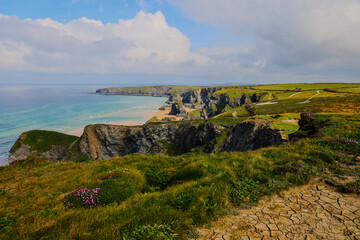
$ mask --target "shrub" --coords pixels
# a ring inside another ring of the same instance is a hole
[[[122,234],[118,232],[118,235],[122,235],[122,238],[125,240],[174,240],[177,236],[177,235],[173,229],[168,225],[160,225],[154,224],[156,225],[144,226],[134,226],[130,225],[123,235]]]
[[[5,190],[1,189],[0,190],[0,196],[5,194],[7,192]]]

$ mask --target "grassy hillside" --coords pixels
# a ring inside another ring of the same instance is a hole
[[[360,156],[360,133],[359,94],[349,93],[328,92],[318,89],[308,89],[307,93],[292,96],[296,91],[289,92],[277,90],[270,90],[278,97],[272,101],[276,104],[254,105],[257,113],[254,117],[243,107],[228,110],[222,115],[213,117],[206,120],[227,124],[232,124],[250,118],[259,118],[267,121],[276,128],[281,129],[285,137],[299,128],[296,123],[301,112],[310,111],[318,113],[322,118],[331,120],[330,125],[323,129],[317,138],[306,139],[280,146],[241,153],[227,153],[215,154],[191,153],[174,157],[167,156],[135,154],[103,161],[65,162],[49,162],[45,159],[29,158],[15,165],[0,167],[0,239],[184,239],[197,236],[195,228],[199,226],[210,226],[212,221],[224,215],[232,213],[234,208],[248,208],[256,204],[262,196],[269,195],[292,186],[305,184],[315,179],[319,179],[337,186],[339,190],[360,193],[360,166],[358,156]],[[281,88],[289,85],[276,86],[270,85],[267,89]],[[263,91],[263,89],[248,89],[245,91]],[[314,96],[309,102],[303,102]],[[238,92],[233,88],[228,91]],[[292,89],[300,87],[291,85]]]

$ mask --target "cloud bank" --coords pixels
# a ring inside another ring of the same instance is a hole
[[[152,13],[139,12],[134,19],[126,20],[120,20],[116,23],[104,23],[100,21],[83,18],[71,21],[65,24],[60,23],[49,18],[33,20],[29,19],[22,20],[16,17],[0,15],[0,69],[4,71],[28,71],[58,73],[98,73],[102,74],[113,73],[134,73],[159,74],[180,72],[185,65],[205,65],[211,60],[207,57],[191,52],[189,39],[176,28],[168,26],[164,16],[161,12]]]
[[[199,22],[212,25],[219,28],[226,28],[240,38],[246,38],[250,39],[246,44],[252,43],[254,48],[251,53],[255,59],[263,59],[261,63],[265,71],[272,72],[295,72],[299,74],[324,73],[341,74],[360,74],[360,0],[354,0],[276,0],[272,1],[262,0],[170,0],[170,2],[182,9],[188,16]],[[239,62],[243,60],[238,57]]]

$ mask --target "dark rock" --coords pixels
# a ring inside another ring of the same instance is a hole
[[[299,124],[300,127],[298,131],[289,135],[289,141],[295,141],[304,138],[315,137],[320,135],[320,130],[325,127],[329,125],[330,121],[330,120],[326,118],[320,117],[309,112],[303,112],[300,117]]]
[[[224,127],[210,123],[195,125],[191,123],[180,123],[176,124],[164,124],[154,125],[132,126],[125,126],[105,125],[99,124],[86,126],[80,140],[79,147],[81,153],[90,158],[101,160],[133,153],[158,153],[174,155],[189,152],[197,147],[204,146],[220,135]]]
[[[243,122],[236,125],[223,143],[221,147],[221,151],[244,151],[253,150],[266,147],[272,146],[276,146],[282,144],[282,139],[281,135],[277,130],[273,129],[267,124],[263,122],[255,121],[246,121],[248,122]]]
[[[165,118],[161,119],[161,122],[169,122],[176,121],[176,118],[174,117],[163,117]]]
[[[221,113],[226,109],[224,108],[235,108],[249,103],[256,102],[260,101],[260,100],[264,94],[265,93],[256,93],[252,95],[243,94],[241,97],[239,97],[232,99],[225,93],[221,93],[223,94],[216,95],[212,95],[208,101],[205,104],[201,112],[201,118],[206,119],[209,117],[217,115]]]
[[[237,124],[238,125],[231,127],[226,127],[213,123],[195,124],[188,122],[173,124],[167,124],[136,126],[123,126],[105,125],[99,124],[86,126],[79,143],[79,148],[82,154],[91,158],[101,160],[138,152],[143,153],[157,153],[174,155],[186,153],[202,147],[203,151],[215,153],[223,151],[245,151],[282,144],[282,139],[279,132],[270,128],[267,124],[257,121],[250,121]],[[229,132],[225,141],[217,143],[221,138],[217,139],[227,128]]]
[[[182,115],[184,116],[186,115],[186,111],[183,105],[179,103],[175,103],[173,104],[172,104],[170,113],[168,114],[170,115],[174,115],[178,116]]]
[[[182,98],[182,102],[185,104],[186,103],[193,104],[197,103],[201,104],[205,104],[210,98],[213,93],[222,89],[223,88],[217,87],[213,87],[215,88],[204,88],[197,90],[189,91],[184,93]]]

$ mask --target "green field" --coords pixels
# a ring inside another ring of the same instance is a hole
[[[252,86],[253,89],[264,90],[280,90],[284,91],[286,90],[293,91],[297,89],[301,89],[302,91],[313,90],[321,90],[327,88],[334,89],[355,88],[359,88],[360,84],[355,83],[357,84],[333,83],[335,84],[330,83],[326,83],[322,84],[287,84],[267,85]]]

